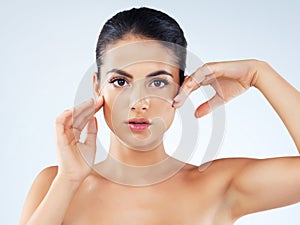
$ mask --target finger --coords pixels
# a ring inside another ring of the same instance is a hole
[[[211,74],[204,77],[206,78],[202,81],[201,80],[201,85],[203,85],[203,86],[211,84],[216,81],[216,77],[215,74]]]
[[[83,131],[82,130],[90,119],[91,119],[95,112],[95,103],[93,99],[90,99],[90,100],[78,106],[74,107],[73,112],[73,122],[72,126],[75,130],[77,132],[76,130],[81,131]]]
[[[173,107],[178,108],[182,106],[184,102],[192,91],[192,88],[189,88],[187,85],[187,83],[191,80],[191,76],[187,76],[182,84],[178,93],[173,100]]]
[[[61,114],[57,117],[55,122],[57,127],[62,130],[59,131],[61,132],[64,132],[64,129],[72,128],[73,122],[72,118],[74,118],[74,108],[72,109],[68,109],[66,110]],[[87,104],[90,104],[90,101],[92,101],[92,99],[88,101],[87,101],[76,107],[76,114],[79,115],[80,111],[82,111]]]
[[[89,117],[94,114],[98,112],[100,110],[104,103],[104,99],[102,95],[101,95],[95,100],[91,99],[88,101],[74,108],[74,113],[73,118],[74,122],[73,126],[78,128],[81,129],[86,125],[88,120],[90,119]],[[94,101],[94,105],[90,103]],[[75,123],[76,120],[76,125]]]
[[[82,111],[76,116],[78,117],[74,118],[73,119],[73,126],[72,126],[74,134],[77,140],[78,138],[79,140],[82,131],[87,124],[94,115],[94,114],[100,110],[104,103],[104,99],[103,96],[99,96],[94,102],[94,105],[87,105],[86,108],[79,109]]]
[[[55,124],[56,132],[56,139],[58,144],[61,145],[66,145],[79,140],[81,132],[83,128],[81,125],[77,127],[76,128],[77,124],[74,125],[74,118],[76,121],[74,114],[78,117],[86,116],[87,115],[83,115],[90,106],[89,105],[93,106],[93,99],[91,99],[75,107],[71,110],[70,109],[66,110],[56,118]],[[94,113],[98,111],[99,111],[103,104],[103,99],[101,96],[101,99],[95,102],[94,109]]]
[[[89,145],[90,146],[96,146],[96,141],[98,129],[97,120],[94,116],[92,119],[90,119],[87,125],[87,136],[85,140],[85,144]]]
[[[208,77],[214,74],[214,63],[209,63],[205,64],[196,70],[191,76],[192,80],[191,81],[187,83],[188,88],[191,88],[196,89],[201,85],[202,81],[204,81]]]
[[[95,113],[96,113],[100,110],[104,103],[104,98],[101,94],[100,97],[99,95],[95,102]]]
[[[212,111],[219,106],[225,103],[225,101],[217,94],[216,94],[209,100],[202,104],[196,109],[195,113],[195,117],[198,118],[202,117],[206,115]]]
[[[178,94],[174,99],[174,103],[173,106],[177,108],[183,105],[184,102],[189,95],[195,90],[199,88],[202,84],[201,82],[206,79],[206,77],[212,74],[212,72],[207,65],[208,64],[205,64],[197,70],[184,81]]]
[[[97,122],[95,117],[93,117],[88,121],[87,126],[87,135],[85,140],[84,143],[78,142],[77,145],[78,143],[76,150],[79,150],[80,156],[85,162],[88,166],[93,166],[93,165],[95,158],[96,148],[96,144],[97,130],[98,130],[97,126]]]
[[[64,112],[57,117],[55,122],[56,138],[57,143],[60,144],[64,145],[68,144],[68,139],[67,135],[65,131],[66,131],[66,127],[69,127],[72,122],[72,110],[65,110]]]
[[[87,136],[85,142],[88,145],[96,145],[96,140],[98,129],[98,125],[97,120],[94,116],[88,123],[87,132]],[[99,111],[103,105],[104,103],[104,99],[102,95],[99,95],[95,103],[95,113]]]
[[[89,110],[90,110],[93,105],[94,101],[92,98],[91,99],[73,107],[73,120],[77,120],[76,119],[82,116],[82,114],[84,114]],[[74,125],[74,121],[73,122]]]

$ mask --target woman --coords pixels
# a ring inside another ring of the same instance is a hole
[[[25,203],[20,224],[73,224],[215,224],[232,224],[239,218],[250,213],[289,205],[300,201],[300,157],[275,158],[262,160],[241,158],[216,160],[207,167],[203,164],[199,167],[183,163],[166,155],[162,139],[164,133],[172,123],[176,108],[182,106],[187,96],[202,86],[210,85],[217,91],[214,97],[197,108],[195,116],[199,118],[252,87],[261,91],[281,118],[300,151],[300,125],[298,116],[300,112],[300,93],[287,82],[266,63],[258,60],[247,60],[227,62],[209,63],[199,68],[191,76],[183,77],[186,53],[186,42],[182,31],[174,19],[161,12],[146,8],[139,8],[118,13],[105,24],[99,37],[96,54],[98,71],[93,78],[95,100],[91,100],[62,113],[56,120],[57,151],[59,166],[44,169],[35,180]],[[109,151],[111,157],[94,166],[97,133],[98,129],[95,114],[103,107],[105,119],[112,132]],[[87,124],[87,136],[83,143],[79,141],[81,132]],[[129,169],[133,167],[151,169],[142,173]],[[167,159],[168,163],[161,167],[152,167]],[[106,177],[114,177],[119,183],[112,181]],[[138,187],[126,184],[143,184]],[[173,174],[174,168],[182,168]],[[101,171],[105,176],[100,175],[96,171]]]

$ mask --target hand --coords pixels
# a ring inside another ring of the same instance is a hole
[[[209,63],[205,64],[190,76],[186,77],[186,78],[178,94],[174,99],[173,106],[177,108],[181,106],[190,93],[202,86],[211,85],[215,89],[216,93],[211,99],[205,102],[198,107],[195,112],[195,116],[198,118],[203,116],[207,114],[217,107],[227,102],[247,90],[249,87],[254,86],[258,78],[258,69],[261,61],[253,60],[242,60],[240,61],[219,62]]]
[[[96,151],[97,125],[97,121],[94,115],[97,111],[99,111],[103,104],[103,98],[101,95],[96,102],[92,99],[77,106],[70,110],[66,110],[56,118],[56,142],[59,165],[58,170],[58,176],[62,177],[70,181],[82,182],[87,175],[89,174],[94,163]],[[85,140],[82,144],[79,140],[81,132],[87,124],[87,135]]]

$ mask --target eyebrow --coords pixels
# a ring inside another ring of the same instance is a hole
[[[115,73],[131,78],[132,80],[133,76],[132,75],[122,70],[118,69],[113,69],[109,71],[105,74],[114,73]],[[164,70],[158,70],[160,71],[156,71],[145,76],[148,77],[152,77],[160,75],[168,75],[172,77],[174,76],[170,73]]]

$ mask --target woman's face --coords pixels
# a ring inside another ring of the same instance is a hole
[[[107,124],[111,130],[123,144],[132,149],[146,151],[154,148],[161,144],[165,131],[169,128],[174,118],[175,110],[172,106],[173,99],[176,95],[179,87],[179,69],[174,62],[174,57],[171,51],[157,42],[139,38],[134,38],[132,36],[108,46],[105,54],[102,60],[100,92],[104,98],[104,116]]]

